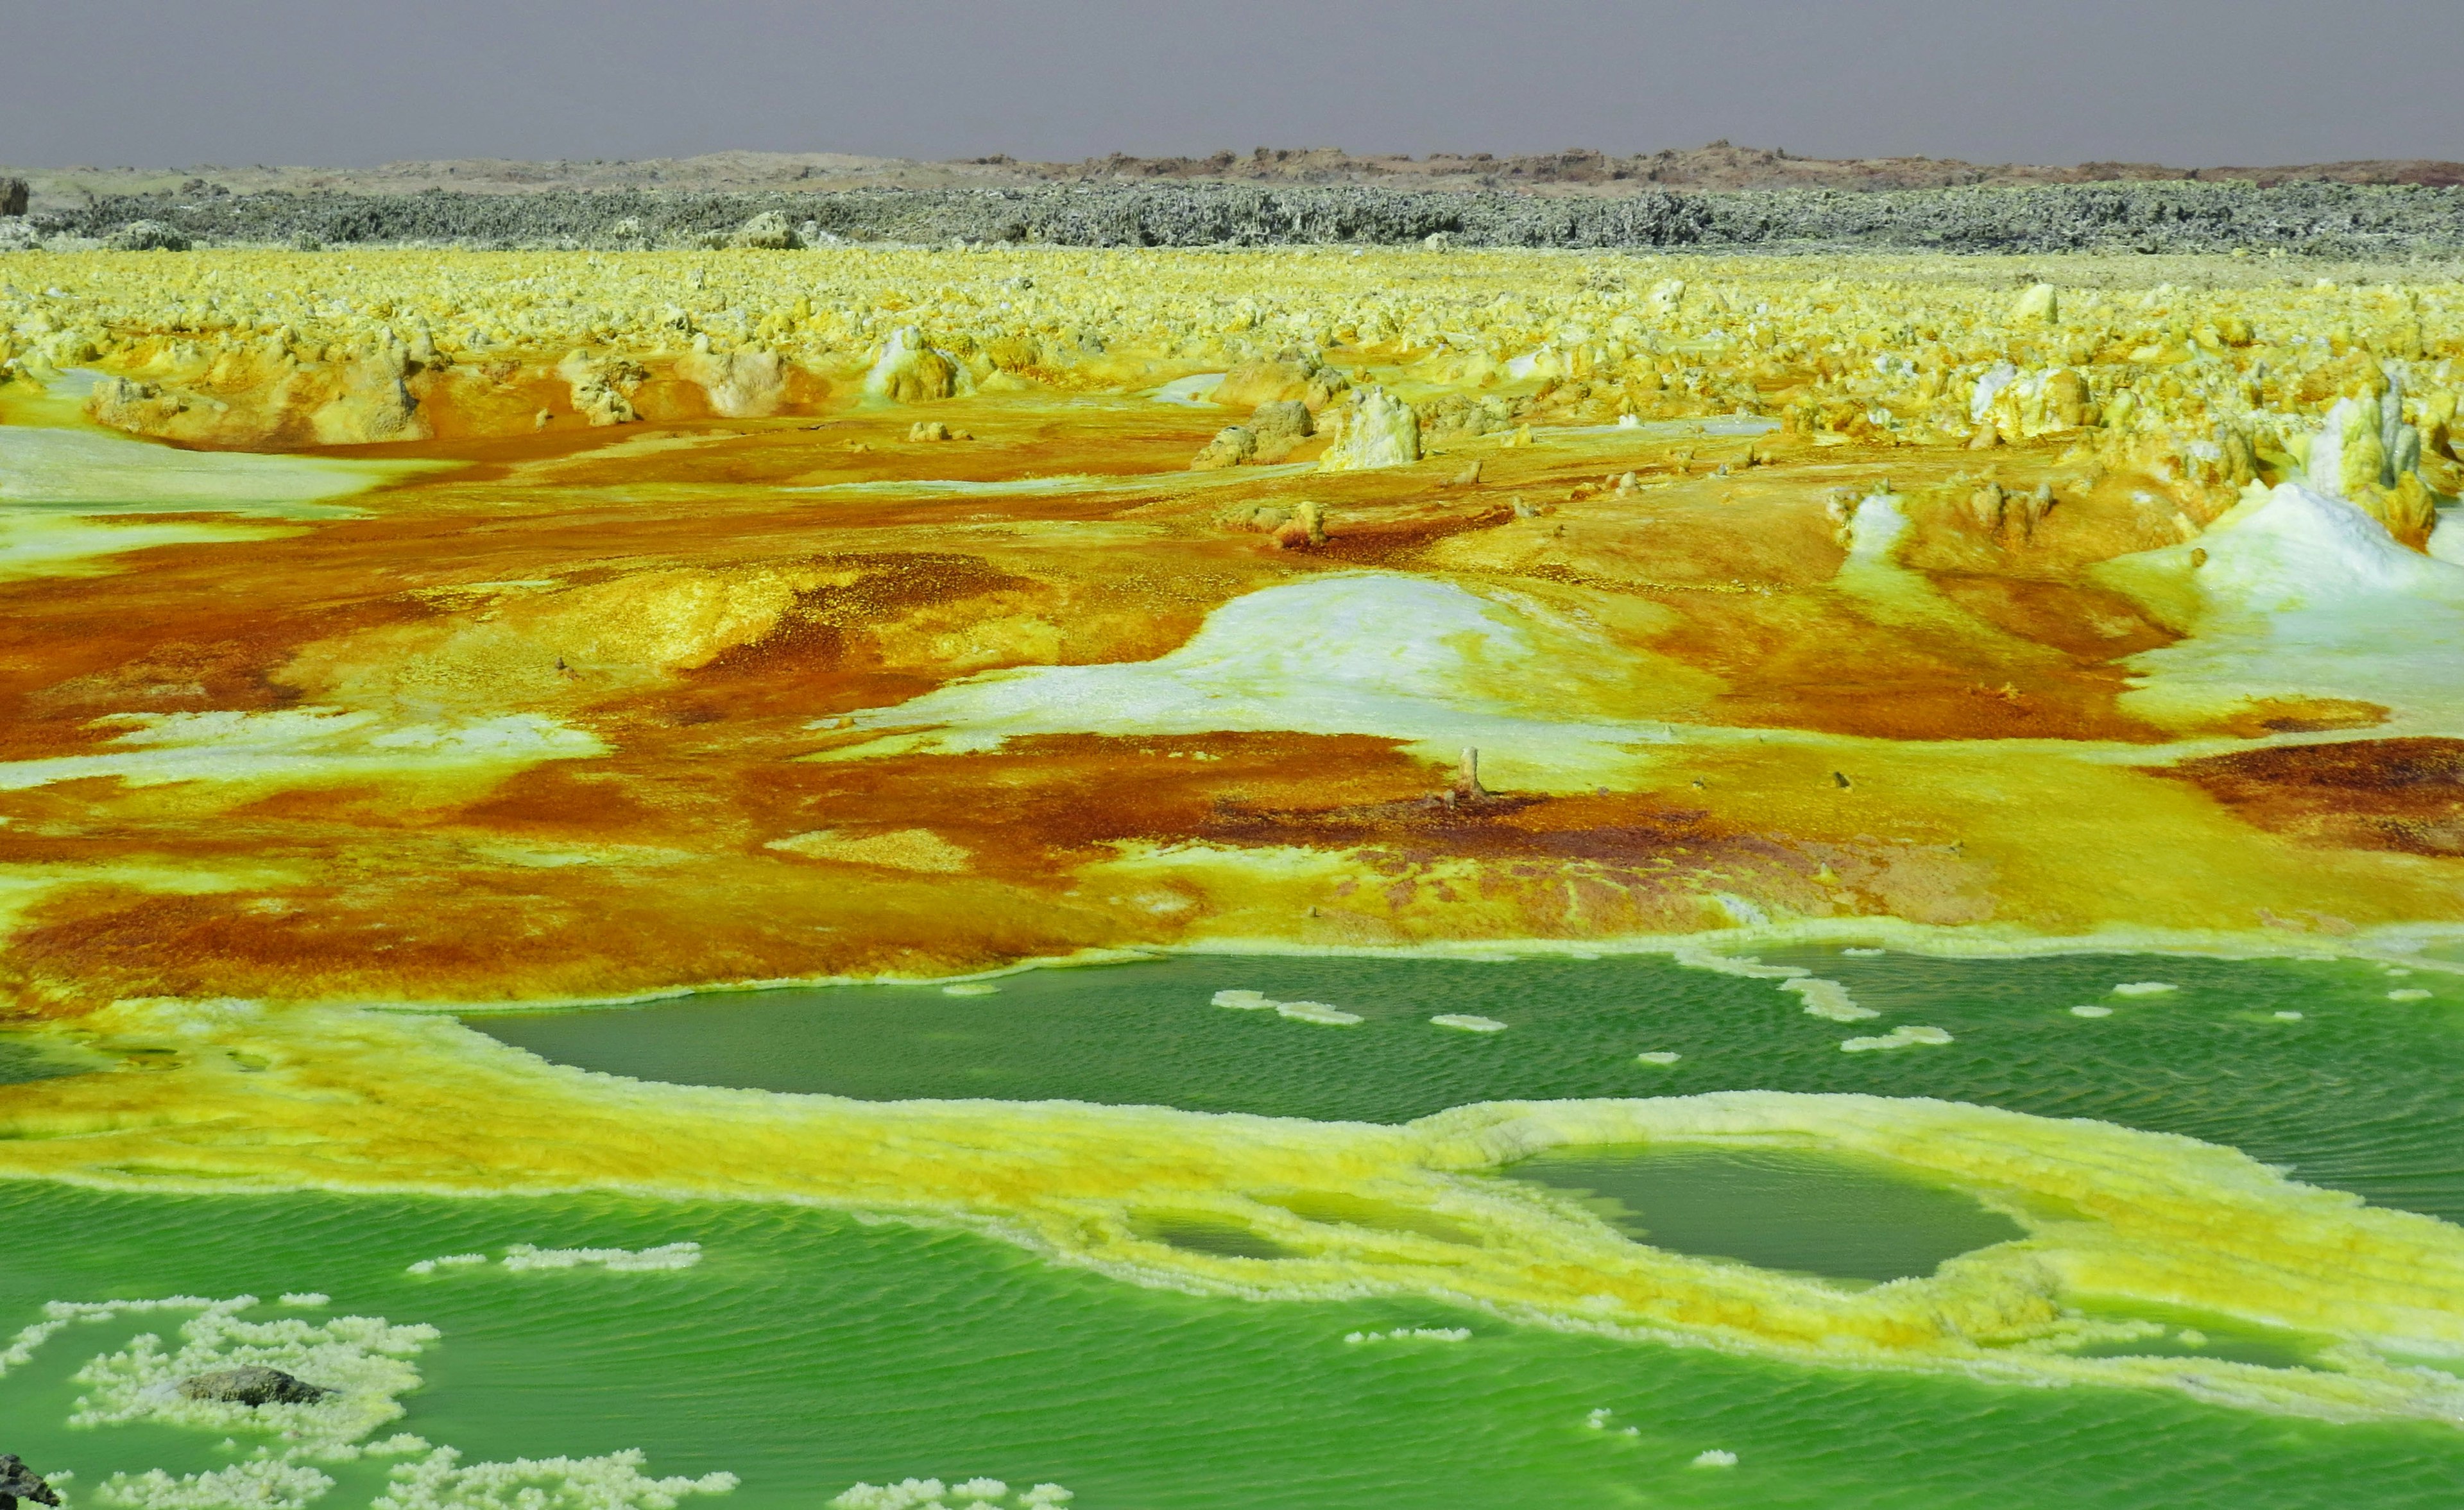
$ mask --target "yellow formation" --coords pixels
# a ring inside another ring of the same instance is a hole
[[[2464,1356],[2464,1238],[2182,1140],[1932,1102],[1766,1095],[1464,1108],[1399,1129],[1075,1106],[853,1102],[637,1085],[546,1068],[451,1026],[364,1007],[616,999],[730,983],[946,975],[1140,948],[1584,947],[1820,937],[1967,952],[2121,946],[2404,954],[2464,929],[2464,526],[2454,524],[2464,288],[2425,276],[2244,259],[1722,260],[1452,251],[1114,252],[980,249],[620,255],[373,252],[11,255],[0,283],[0,1003],[135,1069],[8,1088],[0,1098],[0,1172],[144,1188],[633,1191],[824,1203],[981,1225],[1071,1263],[1218,1293],[1424,1295],[1533,1319],[1854,1365],[2176,1386],[2214,1399],[2338,1417],[2458,1416],[2453,1380],[2408,1360]],[[1860,1292],[1641,1248],[1573,1205],[1485,1175],[1544,1147],[1665,1141],[1818,1147],[1880,1158],[1976,1192],[2029,1233],[1919,1278]],[[2091,1357],[2099,1305],[2188,1307],[2327,1340],[2329,1368]],[[1157,1240],[1178,1219],[1238,1226],[1287,1256],[1228,1259]]]

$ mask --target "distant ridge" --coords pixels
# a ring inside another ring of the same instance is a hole
[[[1702,147],[1625,156],[1580,148],[1539,154],[1361,155],[1331,147],[1226,150],[1202,158],[1114,155],[1070,163],[1023,162],[1001,155],[938,163],[831,153],[733,151],[676,159],[525,161],[488,159],[392,163],[362,169],[302,167],[0,167],[0,175],[27,179],[35,210],[65,210],[93,197],[155,193],[319,192],[397,195],[435,188],[478,194],[621,189],[701,192],[823,192],[852,189],[999,189],[1066,184],[1189,181],[1445,190],[1520,190],[1548,195],[1619,195],[1654,189],[1872,190],[2176,181],[2464,187],[2464,163],[2426,160],[2373,160],[2294,166],[2174,167],[2158,164],[2101,162],[2064,167],[1992,165],[1920,157],[1821,159],[1717,142]]]

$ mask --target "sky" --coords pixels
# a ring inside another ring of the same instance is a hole
[[[369,165],[437,158],[634,158],[748,148],[943,159],[1002,153],[1035,161],[1331,144],[1358,152],[1531,152],[1584,145],[1625,154],[1726,140],[1810,156],[1928,155],[1985,162],[2159,161],[2179,166],[2266,166],[2370,157],[2464,159],[2464,8],[2447,0],[1734,0],[1718,6],[1653,0],[878,0],[869,5],[775,0],[0,0],[0,161],[26,166]]]

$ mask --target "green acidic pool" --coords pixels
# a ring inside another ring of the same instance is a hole
[[[2397,978],[2359,964],[2079,956],[2016,961],[1959,961],[1818,951],[1771,957],[1840,982],[1879,1017],[1848,1025],[1814,1016],[1771,982],[1714,974],[1654,957],[1487,963],[1327,958],[1185,957],[1116,967],[1033,971],[1002,979],[998,995],[952,997],[931,988],[853,988],[708,995],[627,1010],[473,1017],[473,1027],[554,1060],[641,1078],[885,1098],[1064,1099],[1393,1122],[1485,1099],[1662,1095],[1748,1088],[1947,1098],[2055,1117],[2089,1117],[2230,1144],[2310,1181],[2450,1219],[2464,1219],[2463,983],[2427,972]],[[1363,1017],[1358,1025],[1330,1026],[1209,1005],[1215,990],[1246,988],[1278,999],[1324,1001]],[[1953,1042],[1852,1055],[1840,1043],[1906,1023],[1942,1028]],[[1483,1015],[1507,1024],[1500,1033],[1450,1031],[1428,1023],[1435,1014]],[[2116,996],[2117,984],[2171,984],[2169,992]],[[2425,1000],[2389,1001],[2389,989],[2428,989]],[[1638,1063],[1640,1053],[1677,1053],[1674,1064]]]
[[[1593,1147],[1554,1150],[1508,1166],[1510,1176],[1576,1194],[1627,1235],[1661,1249],[1841,1279],[1880,1282],[1931,1274],[1944,1259],[2026,1234],[2015,1222],[1956,1190],[1908,1178],[1876,1162],[1781,1148],[1679,1147]]]
[[[853,1482],[927,1476],[1061,1482],[1077,1493],[1072,1510],[1461,1510],[1464,1506],[2062,1507],[2448,1505],[2464,1470],[2464,1432],[2434,1426],[2337,1426],[2228,1410],[2146,1392],[2006,1388],[1965,1381],[1780,1366],[1691,1350],[1513,1327],[1482,1314],[1383,1302],[1250,1303],[1147,1290],[1060,1268],[989,1239],[789,1208],[584,1199],[437,1200],[127,1195],[0,1186],[10,1255],[0,1270],[0,1332],[14,1332],[49,1299],[327,1291],[331,1308],[438,1327],[401,1429],[463,1449],[473,1460],[646,1450],[652,1475],[736,1472],[742,1487],[689,1507],[812,1510]],[[169,1320],[73,1327],[0,1380],[0,1448],[74,1473],[72,1498],[85,1505],[111,1472],[197,1472],[235,1461],[217,1435],[160,1427],[66,1428],[79,1364]],[[649,1247],[683,1240],[704,1244],[705,1261],[680,1272],[508,1272],[498,1263],[420,1277],[404,1272],[416,1259],[512,1245]],[[384,1463],[338,1464],[320,1510],[365,1506],[384,1481]],[[1353,1332],[1458,1328],[1470,1339],[1345,1342]],[[1733,1469],[1689,1466],[1712,1449],[1738,1454]]]

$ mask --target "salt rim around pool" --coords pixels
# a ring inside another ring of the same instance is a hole
[[[1837,1366],[1954,1372],[2015,1382],[2156,1386],[2221,1403],[2336,1419],[2464,1420],[2464,1379],[2389,1360],[2464,1357],[2464,1229],[2289,1180],[2239,1153],[2189,1139],[1922,1099],[1740,1092],[1651,1099],[1487,1103],[1388,1126],[1057,1102],[893,1101],[651,1085],[552,1066],[448,1021],[344,1010],[156,1001],[116,1004],[82,1024],[104,1041],[181,1043],[184,1063],[153,1072],[35,1082],[16,1088],[0,1121],[0,1173],[128,1189],[393,1191],[464,1195],[584,1191],[793,1202],[971,1228],[1132,1282],[1257,1299],[1386,1296],[1479,1308],[1520,1321]],[[1860,1154],[1965,1189],[2029,1234],[1947,1262],[1937,1274],[1852,1293],[1800,1277],[1691,1258],[1631,1242],[1580,1205],[1476,1177],[1547,1148],[1649,1143],[1786,1146]],[[2182,1305],[2319,1338],[2321,1367],[2290,1370],[2216,1360],[2078,1357],[2113,1330],[2078,1308]],[[1157,1215],[1236,1229],[1288,1257],[1235,1256],[1177,1247],[1153,1235]],[[1402,1213],[1397,1221],[1309,1220],[1246,1192],[1316,1192]]]

